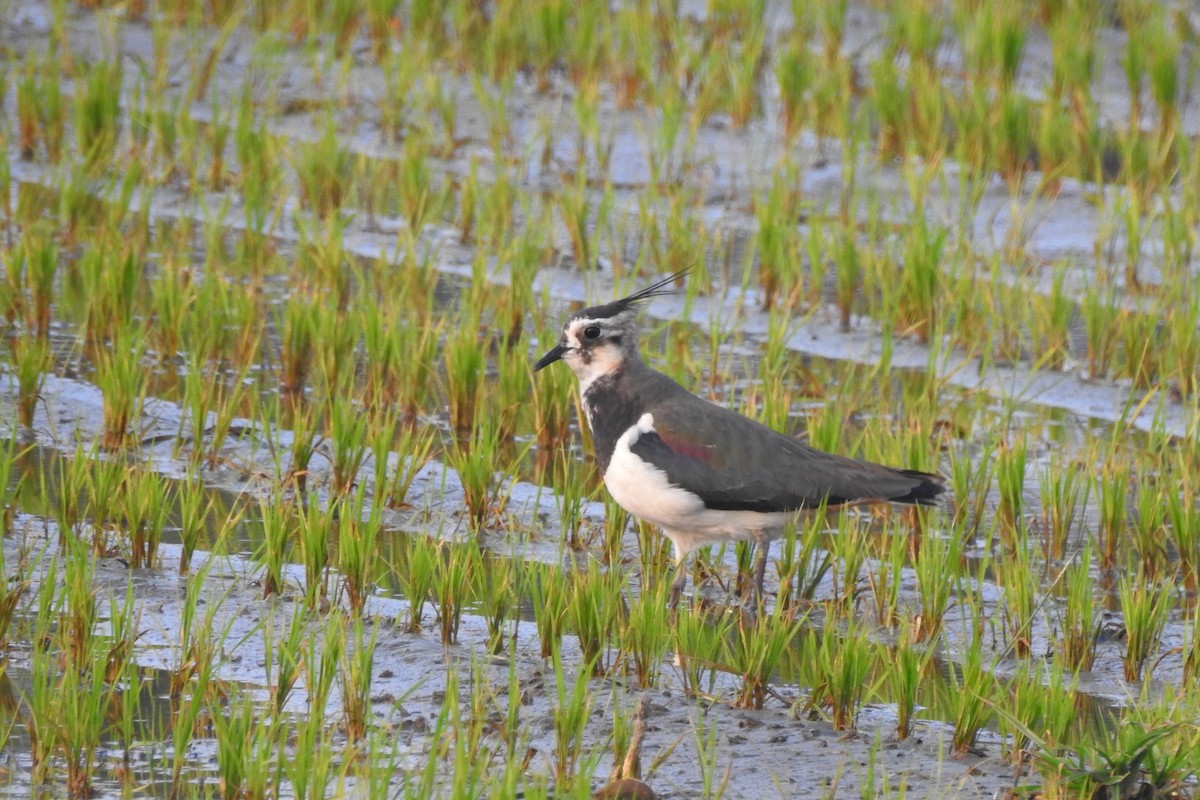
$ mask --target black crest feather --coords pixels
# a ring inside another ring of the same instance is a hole
[[[681,278],[687,275],[691,268],[687,267],[653,284],[625,297],[601,306],[592,307],[578,313],[577,316],[583,316],[600,319],[612,317],[639,303],[655,297],[668,295],[673,293],[674,289],[671,285]]]

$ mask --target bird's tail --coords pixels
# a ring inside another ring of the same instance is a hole
[[[904,504],[930,506],[937,505],[939,496],[945,492],[944,480],[942,476],[914,470],[897,470],[898,473],[906,477],[914,479],[916,482],[906,494],[890,498],[890,502]]]

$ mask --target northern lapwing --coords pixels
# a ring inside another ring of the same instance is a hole
[[[942,477],[918,471],[894,468],[817,450],[736,412],[701,399],[643,362],[638,345],[637,305],[645,300],[670,293],[669,286],[684,273],[679,273],[621,299],[578,311],[567,317],[559,342],[535,363],[535,372],[563,359],[579,379],[582,404],[595,446],[596,460],[608,491],[619,505],[634,516],[660,527],[672,543],[677,567],[669,602],[676,607],[687,578],[682,563],[693,548],[721,541],[751,541],[757,546],[755,585],[761,597],[770,541],[780,536],[785,525],[806,510],[888,502],[913,505],[933,505],[944,490]]]

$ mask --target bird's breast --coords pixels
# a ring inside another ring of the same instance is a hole
[[[653,429],[653,417],[649,414],[645,414],[617,438],[603,476],[606,487],[616,502],[627,511],[640,519],[665,527],[687,527],[688,521],[704,511],[704,504],[698,496],[672,484],[663,470],[641,458],[632,451],[632,446],[642,434]]]

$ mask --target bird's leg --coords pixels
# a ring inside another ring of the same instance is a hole
[[[675,559],[675,574],[671,585],[668,606],[673,615],[677,608],[686,583],[686,573],[684,566],[687,554],[673,536],[671,536]]]
[[[765,575],[767,566],[770,542],[764,535],[756,538],[757,553],[755,569],[755,580],[756,598],[760,603],[764,595],[764,591]]]
[[[675,569],[675,575],[671,585],[668,607],[672,612],[677,609],[681,596],[686,584],[686,572],[683,558],[679,558],[676,562]]]

